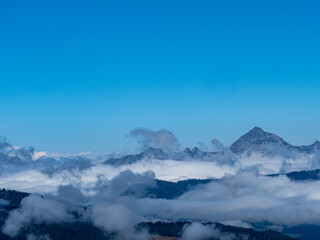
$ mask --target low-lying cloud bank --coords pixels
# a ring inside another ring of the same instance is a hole
[[[176,200],[152,199],[140,199],[136,201],[137,209],[141,208],[143,216],[155,216],[160,219],[164,219],[176,221],[182,219],[225,222],[232,221],[260,222],[267,221],[277,224],[281,224],[289,226],[301,224],[320,224],[320,213],[319,209],[320,199],[320,181],[308,182],[292,182],[286,176],[268,177],[259,175],[254,171],[244,171],[234,176],[228,177],[206,184],[186,193]],[[159,212],[154,210],[159,208]]]
[[[67,209],[67,205],[49,198],[44,199],[43,197],[36,195],[31,195],[31,196],[24,198],[21,203],[21,208],[11,211],[2,229],[3,233],[4,233],[14,238],[20,231],[22,229],[27,226],[33,222],[39,224],[44,222],[50,224],[50,223],[65,222],[69,222],[73,219],[72,215],[68,213]]]
[[[137,232],[134,227],[138,223],[144,221],[172,221],[187,220],[194,221],[235,223],[251,227],[247,222],[263,222],[267,221],[273,224],[292,226],[302,224],[311,224],[320,225],[320,181],[306,182],[295,182],[284,176],[269,177],[260,175],[254,168],[200,186],[187,192],[179,198],[172,200],[148,198],[144,198],[142,193],[149,187],[154,185],[154,174],[150,172],[135,174],[129,171],[122,172],[111,180],[101,179],[90,189],[83,189],[79,186],[69,185],[58,186],[58,191],[54,194],[48,194],[43,197],[35,194],[23,199],[20,208],[11,211],[2,229],[4,233],[10,236],[15,236],[31,223],[49,223],[77,221],[88,221],[107,232],[116,232],[121,237],[136,236],[136,239],[142,239],[146,232]],[[204,229],[198,225],[191,225],[184,233],[184,239],[191,239],[194,232],[200,231],[209,236],[216,236],[219,232]],[[224,236],[228,240],[231,236]]]
[[[263,175],[313,169],[318,167],[319,156],[312,154],[309,155],[303,154],[296,155],[295,158],[283,158],[280,156],[267,156],[260,153],[254,153],[249,156],[238,156],[235,164],[231,165],[220,165],[215,162],[198,159],[194,159],[183,161],[179,161],[170,159],[166,160],[148,159],[144,159],[138,162],[127,165],[115,166],[98,163],[94,163],[88,158],[75,158],[61,159],[31,160],[31,162],[18,164],[17,163],[3,164],[1,168],[0,179],[0,187],[22,191],[43,193],[46,192],[55,192],[58,186],[62,184],[71,184],[86,189],[94,186],[97,181],[102,178],[110,180],[123,171],[129,170],[135,173],[142,173],[148,171],[154,172],[155,178],[170,181],[177,181],[187,179],[217,179],[225,176],[234,175],[245,169],[255,168],[259,174]]]
[[[102,179],[91,189],[93,194],[84,194],[79,187],[71,185],[60,185],[56,194],[49,194],[42,196],[34,194],[27,197],[22,200],[20,208],[11,210],[2,228],[2,232],[12,237],[16,237],[21,231],[26,229],[30,224],[40,224],[44,223],[48,224],[72,222],[77,221],[90,222],[96,226],[107,232],[115,233],[121,239],[147,239],[147,232],[144,230],[137,231],[134,226],[145,219],[134,208],[133,202],[146,187],[155,185],[153,172],[147,172],[143,174],[134,174],[131,172],[127,171],[122,173],[110,180]],[[126,194],[130,190],[130,195]]]

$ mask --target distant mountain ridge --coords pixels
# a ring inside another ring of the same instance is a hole
[[[132,164],[139,161],[143,160],[145,158],[151,158],[155,159],[164,160],[169,158],[169,154],[165,153],[162,149],[149,147],[147,150],[142,152],[138,154],[127,155],[119,158],[111,158],[103,162],[105,164],[115,165]]]
[[[242,136],[230,146],[230,149],[233,154],[239,155],[243,153],[260,152],[264,153],[268,147],[274,147],[298,153],[305,153],[309,154],[314,152],[316,150],[320,150],[320,142],[318,141],[310,145],[300,146],[294,146],[285,141],[284,139],[272,133],[266,132],[259,127],[255,127]],[[140,161],[144,159],[149,159],[164,160],[168,159],[180,161],[194,159],[208,161],[216,161],[224,162],[220,159],[226,154],[224,150],[215,152],[203,151],[196,147],[192,149],[188,148],[180,152],[166,152],[159,148],[150,147],[144,151],[137,154],[132,154],[121,157],[107,159],[103,164],[108,164],[116,166],[132,164]]]
[[[284,139],[272,133],[265,132],[260,127],[254,127],[254,128],[242,136],[235,142],[230,146],[231,151],[236,154],[240,154],[244,152],[251,152],[253,151],[260,152],[264,151],[267,145],[274,145],[288,150],[297,152],[302,153],[313,153],[316,149],[320,149],[320,142],[317,141],[311,145],[301,146],[294,146],[285,141]]]
[[[162,150],[163,149],[150,147],[148,149],[140,153],[136,154],[127,155],[122,157],[116,158],[111,158],[103,162],[103,164],[108,164],[118,166],[120,165],[131,164],[138,162],[144,159],[149,159],[164,160],[169,159],[176,160],[180,161],[180,160],[204,158],[209,160],[212,159],[218,155],[223,155],[223,152],[210,152],[202,151],[196,147],[195,147],[191,150],[190,148],[186,148],[184,151],[175,153],[176,152],[167,153]]]

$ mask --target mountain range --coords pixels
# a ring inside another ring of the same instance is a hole
[[[213,160],[218,158],[219,156],[224,155],[224,152],[211,152],[201,151],[199,148],[195,147],[193,149],[187,148],[184,151],[180,152],[164,152],[162,149],[158,148],[149,147],[149,148],[142,152],[138,154],[128,155],[118,158],[111,158],[102,163],[106,164],[115,165],[115,166],[127,164],[131,164],[135,163],[144,159],[149,159],[164,160],[168,159],[177,160],[198,159],[209,160]]]
[[[255,152],[266,153],[266,150],[271,147],[290,151],[297,153],[304,153],[308,154],[312,153],[316,150],[320,150],[320,141],[315,141],[312,145],[294,146],[285,141],[284,139],[272,133],[266,132],[259,127],[255,127],[242,136],[230,146],[230,148],[215,152],[203,151],[196,147],[192,149],[186,148],[180,152],[166,152],[159,148],[150,147],[141,153],[129,155],[117,158],[111,158],[105,161],[104,164],[117,165],[115,166],[135,163],[144,159],[149,159],[164,160],[169,159],[183,161],[181,160],[196,159],[200,159],[206,161],[214,161],[231,152],[236,155],[240,155],[244,153],[250,153]],[[226,150],[232,150],[227,153]]]

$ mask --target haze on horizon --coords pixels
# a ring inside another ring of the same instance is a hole
[[[213,138],[218,139],[227,147],[241,135],[255,126],[260,126],[267,131],[276,133],[294,145],[307,145],[313,143],[320,135],[320,111],[316,110],[320,99],[320,67],[319,1],[280,1],[203,1],[199,2],[189,1],[97,1],[93,2],[79,1],[16,1],[0,2],[0,106],[1,110],[0,135],[5,136],[12,145],[35,147],[38,151],[63,152],[75,153],[85,151],[102,152],[121,151],[132,148],[132,142],[125,136],[133,129],[140,127],[154,130],[167,129],[173,132],[182,146],[197,146],[200,141],[208,145]]]

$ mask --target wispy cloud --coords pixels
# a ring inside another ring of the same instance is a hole
[[[131,137],[135,137],[143,150],[149,147],[151,147],[160,148],[166,151],[176,151],[179,149],[180,145],[177,139],[173,133],[167,130],[163,129],[158,131],[154,131],[146,128],[137,128],[133,130],[132,130],[129,135]]]

